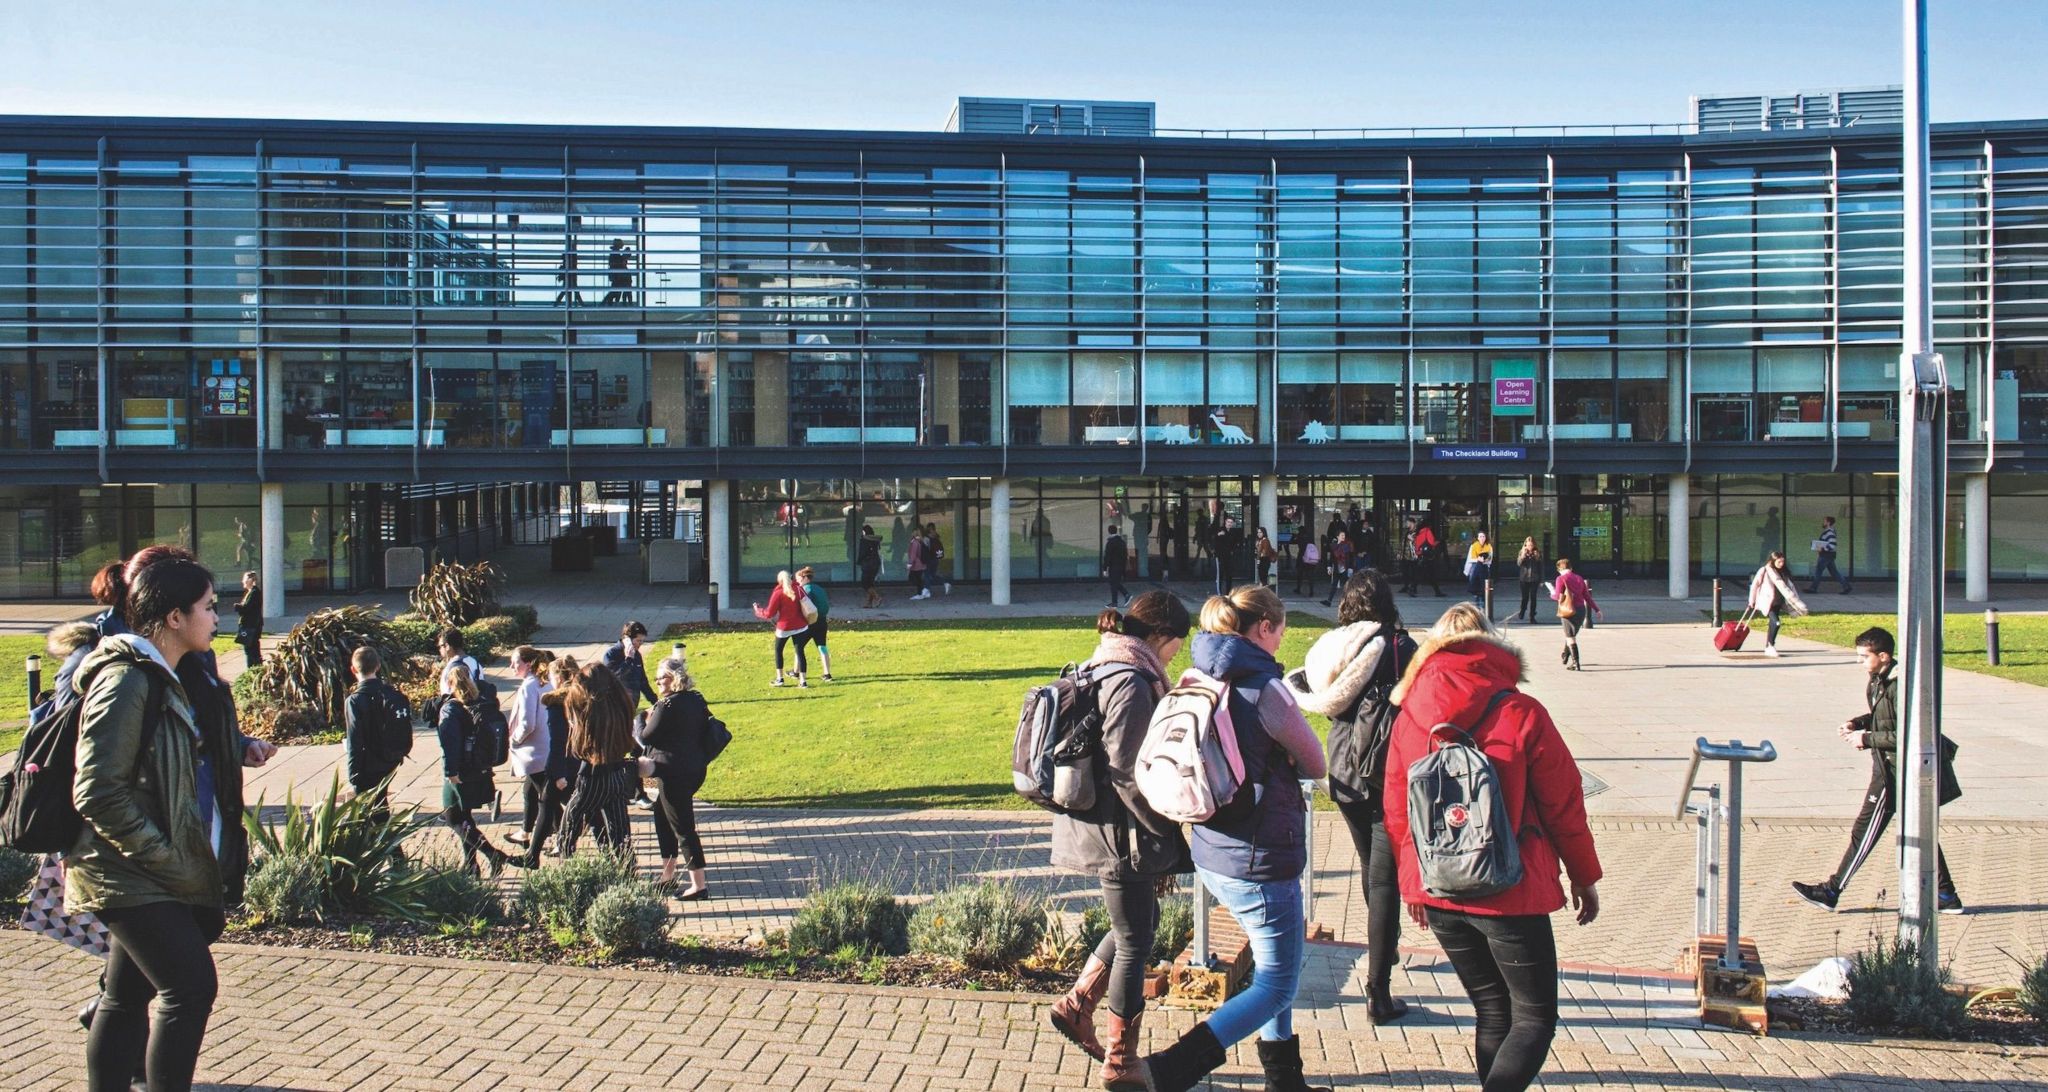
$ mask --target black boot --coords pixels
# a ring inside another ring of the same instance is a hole
[[[1144,1063],[1150,1092],[1186,1092],[1227,1060],[1226,1051],[1206,1022],[1201,1022],[1166,1049],[1148,1056]]]
[[[1284,1040],[1272,1041],[1262,1039],[1257,1042],[1257,1050],[1265,1077],[1264,1092],[1332,1092],[1326,1086],[1310,1086],[1304,1079],[1298,1036]]]
[[[1570,656],[1571,658],[1570,669],[1576,671],[1581,671],[1583,670],[1580,658],[1580,648],[1575,642],[1570,648]]]

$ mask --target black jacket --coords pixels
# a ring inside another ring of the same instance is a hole
[[[361,681],[344,701],[346,778],[356,792],[369,791],[396,770],[398,764],[389,760],[383,752],[382,731],[395,720],[410,727],[413,713],[409,703],[401,693],[380,678],[372,677]]]
[[[1882,672],[1872,677],[1866,687],[1866,699],[1870,712],[1856,721],[1869,732],[1866,742],[1875,762],[1880,764],[1889,779],[1897,779],[1896,757],[1900,741],[1897,668],[1895,663],[1886,666]],[[1945,804],[1959,798],[1962,793],[1952,765],[1957,746],[1944,735],[1939,738],[1939,802]]]
[[[1101,558],[1101,569],[1120,579],[1124,575],[1128,562],[1129,553],[1126,541],[1121,534],[1113,534],[1105,541]]]
[[[181,659],[177,672],[197,720],[212,765],[216,803],[220,829],[220,846],[217,856],[225,906],[233,907],[242,901],[249,860],[246,829],[243,820],[243,756],[250,739],[239,731],[237,714],[229,686],[214,673],[211,654],[193,653]]]
[[[670,786],[669,790],[693,795],[702,786],[708,767],[704,743],[711,717],[706,700],[699,691],[687,690],[666,697],[649,710],[637,735],[646,757],[654,761],[657,776]]]
[[[660,699],[648,680],[643,654],[627,655],[622,641],[610,645],[601,657],[601,662],[621,683],[630,696],[643,696],[651,703],[658,703]]]
[[[257,586],[248,590],[235,607],[238,620],[236,638],[238,642],[260,637],[262,630],[262,602],[261,587]]]

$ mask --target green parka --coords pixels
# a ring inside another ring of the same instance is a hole
[[[200,813],[196,759],[202,750],[214,760],[216,799],[234,802],[234,808],[218,808],[222,858],[232,857],[237,878],[247,849],[240,830],[241,740],[230,718],[212,717],[203,727],[179,679],[151,644],[132,634],[104,637],[81,665],[72,683],[85,703],[82,709],[73,802],[86,824],[66,857],[65,903],[68,910],[96,911],[167,901],[217,909],[223,907],[223,860],[217,857]],[[164,717],[156,727],[147,753],[139,756],[153,683],[163,688]]]

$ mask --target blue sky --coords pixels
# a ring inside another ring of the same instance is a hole
[[[1361,0],[1346,3],[1222,0],[972,3],[587,0],[413,0],[70,2],[14,0],[0,32],[0,112],[759,126],[930,130],[940,127],[958,94],[1157,100],[1162,127],[1424,126],[1684,121],[1692,95],[1900,83],[1900,6],[1897,0]],[[1931,0],[1931,114],[1936,121],[2048,117],[2048,0]]]

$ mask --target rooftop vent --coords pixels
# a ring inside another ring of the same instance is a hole
[[[1741,96],[1693,96],[1693,120],[1699,133],[1826,128],[1862,125],[1895,125],[1903,123],[1903,87],[1887,86]]]
[[[1017,134],[1155,136],[1156,104],[1149,102],[1126,102],[1093,100],[961,97],[944,128],[949,132]]]

